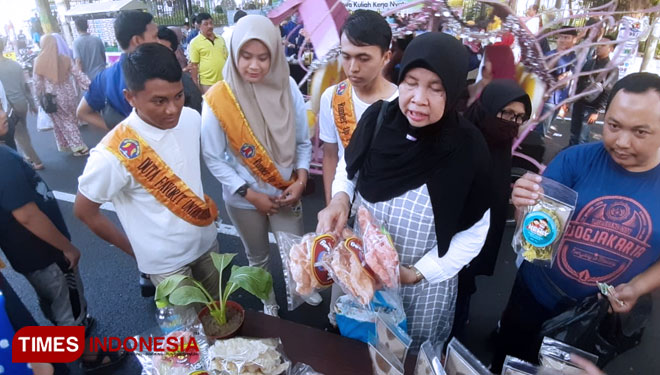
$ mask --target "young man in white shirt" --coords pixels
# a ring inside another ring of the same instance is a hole
[[[197,112],[183,106],[184,98],[181,69],[174,54],[163,45],[148,43],[140,46],[121,62],[127,87],[124,94],[134,110],[124,121],[110,132],[91,152],[85,169],[80,177],[74,212],[96,234],[136,259],[141,272],[148,274],[155,286],[168,276],[178,274],[190,275],[202,283],[214,297],[218,297],[218,274],[209,254],[218,250],[216,222],[217,206],[203,193],[200,165],[200,142],[201,118]],[[99,209],[104,202],[112,202],[126,235],[117,228]]]
[[[391,101],[398,96],[397,86],[387,80],[381,73],[391,57],[390,45],[392,37],[392,32],[386,20],[378,12],[367,10],[357,10],[347,19],[341,31],[342,68],[348,79],[325,90],[321,97],[319,118],[320,138],[324,143],[323,176],[326,204],[329,204],[331,197],[331,187],[338,161],[344,155],[344,150],[364,111],[372,104],[380,100]]]

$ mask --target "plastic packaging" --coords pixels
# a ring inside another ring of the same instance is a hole
[[[441,363],[440,357],[433,348],[430,340],[426,340],[420,347],[420,350],[418,354],[415,368],[414,375],[447,375]]]
[[[367,343],[371,337],[376,336],[376,321],[379,315],[385,315],[399,327],[403,332],[407,332],[407,319],[398,295],[394,295],[392,291],[387,291],[381,290],[376,292],[374,297],[368,306],[363,306],[350,296],[346,295],[339,297],[334,307],[336,322],[342,336],[348,337],[354,339]]]
[[[134,354],[142,366],[142,370],[141,375],[188,375],[196,373],[202,374],[207,371],[208,358],[207,355],[209,347],[204,334],[203,333],[201,323],[196,325],[187,327],[183,330],[174,331],[166,335],[162,345],[168,350],[168,342],[174,337],[174,342],[179,345],[176,349],[164,352],[156,352],[153,347],[146,346],[141,347],[139,343]],[[162,334],[158,333],[153,335],[140,337],[135,337],[138,343],[141,341],[155,343],[154,337],[162,337]]]
[[[379,313],[376,320],[376,335],[380,347],[384,348],[390,352],[403,364],[405,361],[408,350],[412,342],[412,338],[407,333],[407,332],[397,325],[391,315]]]
[[[333,281],[321,261],[322,257],[335,246],[337,240],[332,234],[323,234],[309,233],[302,237],[283,232],[277,232],[277,241],[282,261],[287,294],[287,302],[289,311],[293,310],[305,302],[305,299],[315,293],[332,285]]]
[[[595,355],[548,337],[544,337],[542,345],[539,352],[539,361],[544,368],[560,371],[563,375],[579,375],[583,374],[583,370],[578,367],[570,361],[571,355],[577,355],[590,361],[595,364],[598,362],[598,356]]]
[[[377,340],[371,340],[373,341],[368,343],[369,353],[371,360],[373,372],[374,375],[404,375],[404,368],[402,363],[390,352],[387,349],[380,346]]]
[[[554,261],[558,247],[565,232],[566,227],[570,220],[575,209],[577,198],[577,192],[558,182],[544,177],[540,183],[542,190],[541,196],[537,203],[526,207],[523,212],[522,219],[518,221],[512,244],[514,251],[528,261],[542,266],[551,267]]]
[[[445,369],[447,375],[456,375],[460,374],[465,375],[491,375],[491,372],[466,348],[455,338],[453,338],[448,345],[446,354]]]
[[[339,285],[346,294],[352,296],[362,305],[367,306],[373,298],[375,292],[379,287],[376,276],[367,264],[364,256],[364,252],[362,240],[353,234],[346,228],[343,234],[344,238],[329,252],[323,256],[323,263],[334,281]]]
[[[310,366],[306,364],[302,363],[298,363],[292,367],[287,374],[288,375],[325,375],[321,373],[316,371]]]
[[[357,212],[358,234],[362,238],[365,262],[381,282],[386,288],[399,288],[399,258],[390,236],[386,229],[376,221],[367,208],[360,206]]]
[[[540,371],[539,367],[514,357],[506,356],[502,370],[502,375],[536,375]]]
[[[184,306],[173,306],[164,300],[156,301],[156,320],[163,333],[167,335],[175,331],[182,330],[185,324],[185,321],[188,309]]]
[[[276,338],[259,339],[255,338],[236,337],[229,339],[216,341],[209,351],[210,361],[210,369],[216,371],[221,375],[245,375],[249,374],[270,375],[277,375],[284,374],[290,368],[291,364],[284,354],[280,339]]]

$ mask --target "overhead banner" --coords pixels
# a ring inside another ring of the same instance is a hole
[[[410,2],[406,0],[348,0],[342,0],[349,11],[353,11],[359,9],[364,9],[377,11],[382,13],[383,12],[388,11],[404,4]]]

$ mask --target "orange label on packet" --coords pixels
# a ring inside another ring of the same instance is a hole
[[[336,238],[329,234],[324,234],[316,237],[312,245],[310,254],[311,260],[310,265],[312,268],[312,273],[318,282],[323,286],[328,286],[333,284],[333,280],[329,275],[327,270],[322,265],[322,257],[336,245]]]
[[[361,240],[355,237],[350,237],[344,241],[344,247],[349,250],[353,257],[355,257],[371,279],[376,280],[375,274],[372,270],[367,264],[365,260],[364,255],[363,245]]]

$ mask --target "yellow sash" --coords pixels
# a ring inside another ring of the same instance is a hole
[[[214,222],[218,215],[217,206],[211,198],[205,195],[203,200],[196,195],[172,170],[147,143],[127,124],[121,123],[101,141],[111,153],[117,157],[122,164],[141,185],[161,203],[177,216],[191,224],[202,227],[207,226]]]
[[[295,180],[291,179],[287,181],[282,177],[277,168],[265,149],[260,143],[252,131],[234,95],[226,82],[222,81],[209,89],[205,95],[205,99],[220,123],[227,137],[229,143],[237,155],[240,155],[242,160],[252,173],[263,181],[281,190],[286,190]]]
[[[357,119],[355,114],[352,96],[352,86],[348,80],[344,80],[338,84],[332,98],[332,106],[335,123],[342,143],[345,149],[347,147],[357,124]]]

